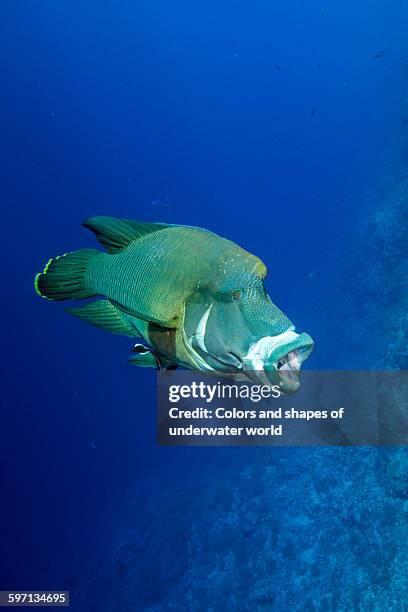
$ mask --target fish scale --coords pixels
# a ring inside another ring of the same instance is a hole
[[[266,384],[275,384],[278,378],[287,390],[295,390],[299,383],[298,369],[313,349],[313,342],[309,335],[296,333],[294,325],[270,299],[263,284],[267,269],[260,259],[229,240],[201,228],[140,222],[109,217],[94,217],[84,222],[85,227],[91,229],[107,252],[84,249],[49,260],[43,271],[35,276],[35,288],[40,295],[50,300],[81,300],[85,298],[100,298],[67,310],[75,316],[109,332],[135,338],[143,338],[149,347],[137,344],[138,349],[131,360],[132,364],[147,367],[182,367],[245,377]]]
[[[195,287],[204,283],[213,276],[214,269],[228,252],[239,249],[236,245],[209,232],[197,228],[171,227],[142,237],[136,240],[120,253],[96,258],[89,263],[87,284],[94,291],[109,298],[146,318],[169,324],[181,314],[182,304]],[[240,266],[244,269],[248,258],[244,257],[240,260]],[[202,258],[205,251],[209,254],[209,258]],[[258,259],[248,254],[249,258]]]

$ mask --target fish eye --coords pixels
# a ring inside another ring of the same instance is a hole
[[[232,292],[232,296],[233,300],[238,301],[241,299],[241,291],[239,290],[235,290]]]

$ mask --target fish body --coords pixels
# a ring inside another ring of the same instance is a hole
[[[74,300],[88,298],[102,298],[67,310],[76,316],[108,331],[142,339],[149,345],[144,352],[138,344],[130,363],[145,366],[181,367],[249,379],[269,385],[283,382],[288,391],[299,387],[300,365],[313,349],[313,342],[308,334],[298,334],[290,320],[273,303],[267,294],[263,283],[267,270],[262,261],[233,242],[202,228],[139,222],[109,217],[95,217],[84,222],[85,227],[90,228],[107,251],[83,249],[49,261],[43,272],[36,275],[35,288],[40,295],[52,300]]]
[[[371,61],[375,61],[377,59],[384,57],[387,53],[387,49],[382,49],[376,52],[371,55]]]

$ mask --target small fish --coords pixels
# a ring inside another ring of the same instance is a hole
[[[278,72],[282,71],[281,70],[280,66],[278,65],[275,66],[275,67]]]
[[[323,11],[320,12],[321,17],[327,19],[327,14]]]
[[[135,355],[129,359],[129,362],[135,365],[138,365],[142,367],[153,367],[157,366],[157,369],[161,371],[161,370],[165,369],[164,362],[154,350],[137,342],[131,350],[131,351]]]
[[[300,366],[313,350],[313,341],[307,333],[296,333],[294,325],[270,299],[263,283],[267,270],[262,261],[233,242],[201,228],[159,223],[147,223],[109,217],[93,217],[82,224],[92,231],[106,250],[82,249],[49,260],[42,272],[36,275],[34,285],[39,296],[55,301],[100,298],[66,310],[76,317],[112,333],[144,340],[147,346],[138,342],[133,348],[131,364],[162,369],[185,368],[252,381],[269,386],[279,383],[283,392],[295,391],[300,386]]]
[[[163,200],[159,199],[155,199],[151,202],[153,206],[158,207],[165,208],[170,210],[174,208],[172,204],[168,202],[168,200],[167,199]]]
[[[387,48],[376,52],[371,55],[371,61],[384,57],[388,52]]]

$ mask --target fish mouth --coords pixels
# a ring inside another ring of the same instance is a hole
[[[287,393],[296,391],[300,387],[301,367],[302,363],[309,356],[313,349],[313,346],[309,347],[302,347],[288,352],[273,364],[273,368],[276,372],[279,378],[279,385],[283,391]]]
[[[298,390],[300,382],[301,365],[310,355],[314,347],[313,339],[307,334],[298,334],[292,329],[277,336],[269,336],[262,338],[252,345],[244,363],[244,370],[249,379],[271,386],[278,384],[283,393],[292,393]]]

